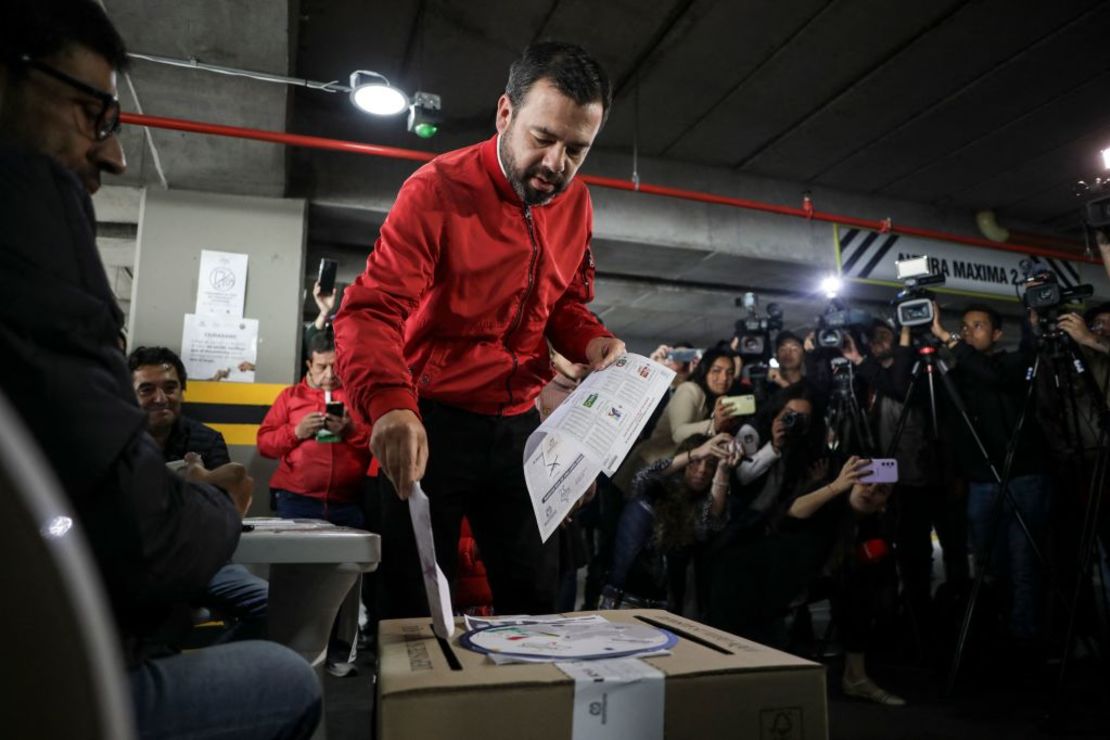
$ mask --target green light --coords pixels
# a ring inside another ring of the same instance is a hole
[[[414,132],[418,137],[427,139],[432,137],[438,132],[438,126],[435,124],[426,122],[422,122],[415,125],[413,129]]]

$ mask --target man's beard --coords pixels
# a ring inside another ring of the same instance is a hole
[[[545,204],[566,189],[567,183],[562,175],[557,174],[540,164],[534,165],[523,172],[519,172],[513,155],[507,144],[509,132],[499,138],[499,154],[509,182],[513,189],[525,204],[529,206]],[[553,185],[554,189],[550,192],[543,192],[532,187],[528,182],[534,177],[539,177]]]

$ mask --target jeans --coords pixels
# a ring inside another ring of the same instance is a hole
[[[310,737],[321,717],[321,688],[314,671],[302,657],[284,646],[265,641],[248,641],[215,646],[145,662],[130,672],[131,691],[139,736],[145,740],[188,738],[195,740],[292,740]]]
[[[221,638],[220,642],[265,638],[265,631],[269,585],[265,580],[253,575],[242,565],[226,564],[211,579],[199,604],[222,615],[235,618],[238,623]]]
[[[1040,592],[1040,566],[1032,547],[1006,498],[997,499],[1004,510],[996,535],[994,525],[998,507],[996,503],[999,486],[995,483],[970,482],[968,493],[968,521],[970,538],[974,548],[977,569],[983,565],[989,538],[995,536],[993,550],[989,557],[996,573],[1008,573],[1011,591],[1010,629],[1014,637],[1028,640],[1038,635],[1038,604]],[[1050,479],[1043,475],[1016,476],[1009,484],[1010,493],[1039,548],[1043,547],[1044,535],[1048,521],[1051,493]]]
[[[274,490],[275,511],[280,518],[292,519],[296,518],[324,520],[336,525],[361,529],[365,529],[365,514],[360,503],[347,503],[331,502],[283,490]]]
[[[423,399],[419,404],[428,439],[429,459],[421,485],[428,496],[437,561],[449,582],[454,581],[462,516],[467,517],[486,568],[496,614],[547,614],[553,610],[558,593],[559,538],[554,535],[542,543],[523,473],[523,447],[528,436],[539,424],[537,411],[506,417],[479,415]],[[407,503],[399,499],[386,478],[381,483],[383,515],[382,538],[382,570],[388,602],[387,611],[392,618],[427,616],[428,605]]]

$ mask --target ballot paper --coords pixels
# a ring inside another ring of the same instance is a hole
[[[409,509],[426,589],[429,609],[433,622],[433,630],[436,636],[445,639],[450,638],[454,632],[454,622],[449,584],[436,561],[434,541],[430,513],[430,502],[418,482],[413,484],[409,500]]]
[[[612,475],[623,461],[675,376],[672,370],[643,356],[627,353],[603,371],[592,373],[565,399],[527,440],[524,453],[524,474],[542,539],[547,540],[600,473]]]

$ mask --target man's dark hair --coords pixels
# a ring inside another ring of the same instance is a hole
[[[141,366],[157,366],[170,365],[174,367],[180,381],[182,389],[186,388],[187,376],[184,364],[178,355],[168,348],[157,346],[150,347],[142,346],[137,348],[128,356],[128,363],[129,371],[133,373]]]
[[[0,24],[0,63],[10,65],[22,55],[37,59],[52,56],[74,45],[82,45],[104,57],[115,70],[124,70],[129,65],[125,44],[102,7],[94,0],[5,0],[3,20]]]
[[[535,82],[542,79],[548,80],[562,93],[579,105],[600,102],[603,107],[603,123],[607,118],[612,101],[612,91],[609,79],[601,65],[580,46],[563,42],[545,41],[531,44],[511,66],[505,92],[515,111],[521,106],[524,98]]]
[[[1086,310],[1083,315],[1084,321],[1086,324],[1090,325],[1099,314],[1110,313],[1110,302],[1104,302]]]
[[[326,353],[335,351],[335,343],[334,338],[330,331],[324,331],[314,335],[309,341],[306,353],[307,358],[311,361],[311,358],[314,353]]]
[[[788,341],[793,341],[804,347],[804,341],[797,335],[790,331],[780,331],[776,337],[774,344],[774,349],[776,354],[784,343]]]
[[[1003,318],[995,309],[990,306],[983,303],[971,303],[964,307],[961,313],[961,317],[972,311],[985,313],[989,316],[993,330],[1001,330],[1003,326]]]

